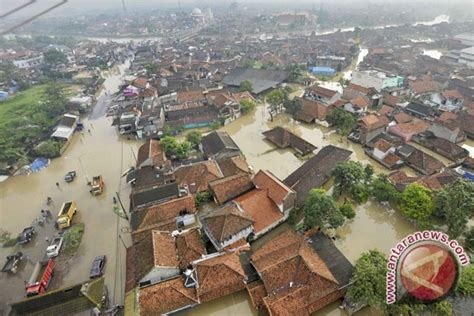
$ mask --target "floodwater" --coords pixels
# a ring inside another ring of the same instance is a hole
[[[443,54],[438,50],[424,50],[423,53],[423,55],[425,55],[435,59],[437,59],[439,60]]]
[[[61,255],[57,259],[58,269],[55,273],[51,289],[82,282],[88,279],[90,266],[95,256],[105,254],[107,258],[105,278],[111,300],[116,303],[122,303],[125,280],[125,250],[122,242],[118,237],[120,233],[124,241],[129,244],[129,235],[122,232],[127,230],[128,223],[114,214],[112,210],[114,192],[119,192],[124,204],[128,205],[129,188],[121,177],[122,172],[135,163],[131,150],[137,150],[138,143],[121,139],[116,131],[111,125],[111,118],[106,118],[103,114],[110,99],[110,92],[116,90],[119,83],[121,74],[127,65],[123,65],[107,76],[105,86],[94,109],[89,118],[82,119],[86,127],[84,134],[75,133],[71,143],[61,157],[52,160],[50,166],[40,172],[26,176],[11,177],[0,184],[0,227],[16,236],[24,227],[29,226],[40,213],[41,208],[46,208],[45,201],[48,196],[54,200],[51,209],[54,218],[63,202],[73,200],[77,202],[78,213],[72,222],[85,222],[85,233],[77,252],[71,260],[65,262]],[[31,258],[15,276],[0,275],[0,310],[6,310],[5,303],[18,301],[23,298],[24,288],[23,281],[28,280],[35,263],[43,258],[47,244],[45,237],[51,238],[55,232],[52,221],[44,227],[37,227],[38,237],[30,244],[13,248],[0,248],[0,257],[2,264],[5,256],[20,250]],[[86,180],[99,173],[104,177],[106,189],[103,194],[95,197],[90,195]],[[74,182],[68,184],[62,179],[69,170],[74,170],[78,173]],[[60,184],[57,189],[56,182]]]

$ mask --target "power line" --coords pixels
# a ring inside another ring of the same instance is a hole
[[[1,15],[0,14],[0,18],[5,18],[5,17],[18,11],[36,2],[36,0],[30,0],[30,1],[15,8]]]

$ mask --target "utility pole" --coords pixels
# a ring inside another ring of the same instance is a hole
[[[125,209],[121,200],[120,196],[118,192],[116,192],[116,195],[122,209],[124,214],[127,221],[129,221],[129,218]]]

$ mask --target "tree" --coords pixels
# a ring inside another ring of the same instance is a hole
[[[424,228],[429,226],[431,217],[434,207],[431,191],[425,187],[421,185],[416,183],[412,183],[406,187],[401,197],[401,202],[400,207],[403,215],[408,218],[415,220],[420,227]]]
[[[240,82],[239,90],[243,92],[246,91],[252,93],[253,91],[253,87],[252,83],[248,80],[243,80],[245,81]]]
[[[286,100],[284,103],[284,105],[286,112],[290,114],[294,117],[300,112],[303,106],[303,104],[301,100],[299,99],[294,99],[290,100]]]
[[[465,296],[474,296],[474,265],[470,264],[462,269],[461,274],[458,285],[456,289],[456,293]]]
[[[379,174],[371,183],[371,196],[373,196],[376,201],[381,202],[389,202],[395,204],[400,200],[400,194],[392,183],[388,179],[387,175],[383,174]]]
[[[69,61],[68,60],[65,54],[58,50],[54,49],[50,49],[43,54],[45,62],[49,64],[57,65],[58,64],[65,64]]]
[[[56,83],[53,82],[48,84],[44,91],[42,95],[43,108],[46,112],[50,118],[54,118],[64,113],[66,108],[67,99],[65,95],[64,87]]]
[[[209,127],[213,130],[218,130],[222,125],[220,121],[215,121],[211,123]]]
[[[327,120],[329,124],[333,125],[337,128],[337,132],[342,135],[347,135],[350,131],[356,122],[353,116],[348,112],[341,108],[336,108],[327,114],[326,119]]]
[[[252,100],[248,99],[244,99],[240,101],[240,105],[242,113],[247,113],[251,111],[256,107],[256,103]]]
[[[48,140],[39,145],[35,150],[37,155],[42,156],[46,158],[55,158],[60,156],[60,151],[62,147],[63,143],[51,140]]]
[[[189,141],[185,140],[178,145],[177,150],[175,154],[178,159],[187,159],[189,156],[190,152],[192,148],[192,144]]]
[[[303,209],[304,213],[304,225],[306,229],[309,229],[317,226],[322,227],[328,226],[332,228],[336,228],[342,225],[347,217],[342,213],[340,208],[338,208],[333,198],[325,194],[324,189],[312,189],[310,192]],[[347,209],[343,210],[347,212]]]
[[[353,219],[356,215],[356,214],[351,204],[349,203],[345,203],[339,207],[339,211],[340,211],[342,215],[348,219]]]
[[[370,250],[370,251],[362,254],[356,261],[350,283],[353,284],[349,287],[346,296],[358,303],[366,303],[371,306],[380,309],[385,309],[386,293],[386,284],[387,262],[386,256],[378,250]]]
[[[197,148],[201,143],[202,138],[202,134],[200,132],[196,131],[192,131],[186,135],[186,139],[191,143],[192,147]]]
[[[267,94],[265,98],[266,98],[266,100],[270,105],[272,111],[276,111],[283,103],[286,99],[286,94],[280,89],[275,89]]]
[[[178,159],[185,159],[189,157],[190,152],[192,148],[192,146],[190,142],[186,140],[180,143],[176,140],[176,138],[169,136],[165,136],[165,137],[161,139],[160,144],[167,156],[171,157],[175,157]]]
[[[439,220],[447,224],[449,237],[456,238],[461,235],[466,228],[467,222],[474,216],[474,183],[461,178],[435,193],[433,198],[435,206],[432,214]]]
[[[359,203],[365,202],[368,198],[369,194],[369,185],[371,177],[370,169],[363,166],[360,162],[352,161],[338,163],[332,173],[335,178],[335,182],[334,195],[339,196],[345,192],[349,194],[353,200]]]
[[[472,253],[474,252],[474,227],[471,227],[469,231],[468,231],[464,234],[465,240],[465,246],[464,248]]]

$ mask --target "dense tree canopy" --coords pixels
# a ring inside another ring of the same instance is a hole
[[[466,228],[469,219],[474,216],[474,183],[461,178],[440,190],[434,193],[434,202],[435,206],[433,214],[436,218],[444,223],[448,226],[448,234],[453,238],[460,236]]]
[[[425,187],[416,183],[414,183],[407,186],[403,193],[401,197],[401,202],[400,207],[403,215],[411,219],[415,220],[418,225],[422,228],[429,227],[430,221],[434,207],[432,196],[432,192]]]
[[[467,266],[462,269],[461,274],[456,292],[461,295],[466,296],[474,296],[474,265],[472,264]]]
[[[387,175],[383,174],[379,174],[376,178],[372,180],[371,185],[371,194],[376,201],[381,202],[389,202],[393,204],[393,205],[397,204],[400,199],[400,194],[392,183],[388,179]]]
[[[347,218],[353,218],[355,214],[352,209],[350,210],[345,206],[341,208],[338,208],[333,198],[327,195],[323,189],[312,189],[309,194],[304,206],[304,225],[307,230],[314,227],[323,227],[328,226],[332,228],[336,228],[342,225]]]
[[[253,88],[252,84],[249,80],[245,80],[241,82],[240,83],[240,91],[246,91],[251,93],[253,92]]]
[[[362,203],[368,200],[369,192],[369,186],[373,171],[373,167],[363,166],[360,162],[352,161],[338,163],[332,173],[335,178],[335,184],[334,193],[337,197],[344,193],[348,193],[352,199],[358,203]]]
[[[181,143],[176,140],[176,138],[169,136],[165,136],[165,137],[161,139],[160,144],[168,157],[174,157],[178,159],[185,159],[189,157],[190,152],[192,148],[192,146],[190,142],[186,140],[182,142]]]
[[[297,115],[301,110],[303,106],[303,104],[301,100],[299,99],[294,99],[290,100],[285,100],[283,104],[287,113],[291,114],[293,117]]]
[[[341,108],[336,108],[327,114],[326,119],[328,123],[336,127],[337,128],[337,132],[342,135],[347,135],[351,130],[356,122],[353,116],[348,112]]]
[[[59,64],[63,63],[64,64],[68,62],[66,55],[60,51],[55,49],[52,49],[47,51],[42,55],[44,55],[44,59],[46,63],[51,64]]]
[[[190,142],[193,147],[196,148],[201,144],[202,136],[202,135],[200,132],[196,131],[192,131],[186,135],[186,138],[188,142]]]
[[[248,99],[244,99],[240,101],[240,104],[242,113],[247,113],[251,111],[256,107],[256,103],[252,100]]]

